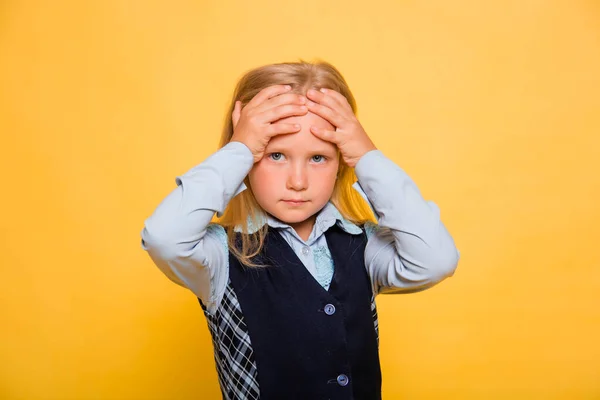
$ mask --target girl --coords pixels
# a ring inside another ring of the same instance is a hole
[[[342,75],[328,62],[271,64],[246,73],[236,87],[221,140],[221,148],[202,163],[176,179],[177,186],[146,221],[142,234],[142,246],[161,270],[176,283],[190,289],[199,300],[210,329],[223,399],[381,399],[381,376],[378,349],[378,323],[374,296],[383,293],[408,293],[427,289],[454,273],[460,255],[441,221],[438,206],[423,199],[416,185],[407,174],[377,149],[356,118],[356,103]]]

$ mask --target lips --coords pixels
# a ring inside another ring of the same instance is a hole
[[[285,200],[281,200],[284,202],[291,205],[300,205],[308,201],[304,200],[288,199],[290,200],[283,199]]]

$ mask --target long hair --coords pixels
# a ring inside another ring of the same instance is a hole
[[[233,132],[232,115],[236,101],[241,101],[243,107],[264,88],[274,85],[286,84],[292,87],[291,93],[306,95],[309,89],[328,88],[340,93],[347,99],[355,115],[357,111],[355,100],[345,80],[339,71],[329,63],[322,61],[311,63],[300,60],[299,62],[281,63],[263,66],[249,71],[241,78],[236,86],[230,106],[226,114],[219,147],[223,147],[230,142]],[[252,258],[261,252],[269,228],[264,222],[265,212],[256,201],[247,178],[243,181],[248,188],[230,201],[222,216],[214,220],[226,229],[230,249],[240,262],[249,267],[260,267],[264,266],[253,262]],[[354,170],[343,162],[340,155],[338,175],[330,201],[340,212],[344,218],[356,224],[361,225],[368,221],[375,221],[372,211],[360,195],[351,186],[357,180]],[[241,244],[236,239],[235,226],[241,227]],[[249,233],[249,223],[262,226],[254,232]]]

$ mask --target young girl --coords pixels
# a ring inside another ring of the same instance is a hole
[[[381,375],[378,351],[378,323],[374,296],[383,293],[409,293],[427,289],[453,274],[460,257],[452,239],[442,223],[437,205],[424,200],[412,179],[375,147],[357,119],[355,101],[342,75],[331,64],[298,62],[264,66],[249,72],[238,82],[221,139],[221,149],[177,179],[177,186],[146,221],[142,234],[142,246],[161,270],[176,283],[190,289],[200,301],[212,336],[216,363],[223,399],[381,399]]]

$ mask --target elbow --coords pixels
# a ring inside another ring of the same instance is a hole
[[[431,275],[430,280],[434,282],[439,282],[449,277],[453,276],[457,268],[460,257],[459,251],[453,246],[447,251],[442,251],[438,252],[437,257],[432,258],[430,267]]]
[[[153,259],[157,259],[169,262],[176,260],[178,257],[178,253],[176,244],[159,235],[154,234],[153,232],[149,231],[147,226],[142,230],[141,237],[141,244],[143,249],[148,252]]]

